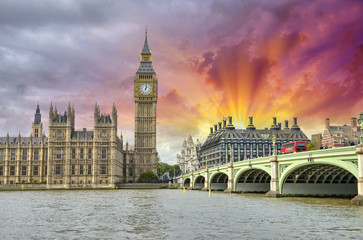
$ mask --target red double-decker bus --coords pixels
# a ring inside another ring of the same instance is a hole
[[[292,141],[294,142],[283,143],[281,146],[281,153],[284,154],[291,153],[302,152],[307,150],[307,146],[305,141]]]

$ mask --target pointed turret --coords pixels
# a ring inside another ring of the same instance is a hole
[[[19,131],[18,138],[18,145],[22,144],[21,143],[21,135]]]
[[[55,104],[54,111],[54,116],[55,118],[58,114],[57,110],[57,106]]]
[[[115,105],[115,103],[113,103],[112,112],[112,120],[114,125],[117,126],[117,111]]]
[[[141,53],[140,60],[140,65],[137,71],[137,73],[155,73],[154,69],[153,68],[151,58],[151,54],[148,43],[147,38],[147,30],[146,28],[145,35],[145,40],[143,48]]]
[[[143,48],[141,54],[144,55],[151,55],[151,54],[148,43],[147,36],[147,26],[145,29],[145,40]]]
[[[53,109],[52,102],[51,102],[49,110],[49,122],[52,122],[53,118]]]
[[[71,115],[72,128],[74,131],[74,129],[75,125],[74,127],[75,123],[75,112],[74,107],[72,104]]]
[[[121,133],[120,137],[121,147],[121,151],[123,151],[123,139],[122,130]]]
[[[34,116],[34,124],[40,124],[41,122],[41,117],[39,105],[38,103],[36,110],[36,112]]]
[[[97,102],[95,103],[94,116],[94,124],[96,125],[98,122],[100,116],[100,112],[99,108],[97,104]]]

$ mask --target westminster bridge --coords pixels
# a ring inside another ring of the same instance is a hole
[[[363,205],[363,144],[359,144],[361,145],[345,147],[320,150],[295,153],[282,155],[277,155],[236,162],[231,162],[227,164],[202,169],[182,176],[182,184],[184,188],[203,190],[223,190],[226,192],[265,192],[267,197],[276,197],[286,195],[313,195],[322,196],[324,195],[337,196],[357,195],[352,199],[352,203],[359,205]]]

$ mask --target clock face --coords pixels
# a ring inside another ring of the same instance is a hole
[[[140,85],[140,92],[144,95],[149,95],[151,92],[152,88],[150,84],[148,83],[144,83]]]

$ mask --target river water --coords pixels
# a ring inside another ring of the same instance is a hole
[[[262,195],[228,194],[213,191],[209,200],[207,192],[187,190],[184,196],[183,190],[165,190],[122,190],[52,191],[0,192],[0,239],[204,239],[363,239],[363,207],[351,206],[349,199],[297,198],[286,198],[272,199],[266,198]]]

